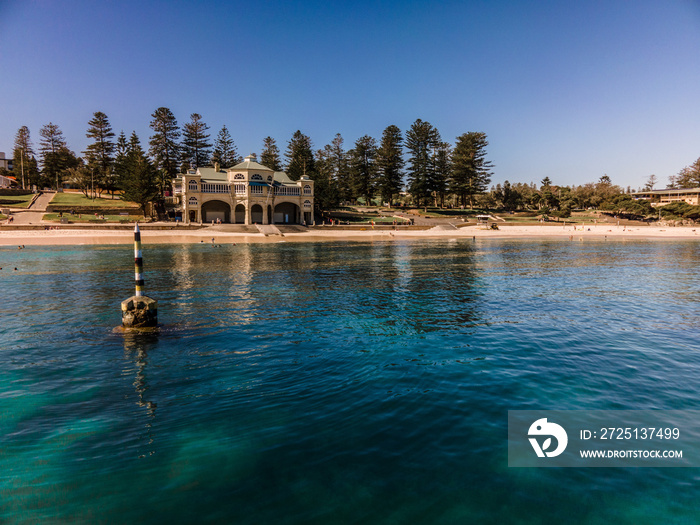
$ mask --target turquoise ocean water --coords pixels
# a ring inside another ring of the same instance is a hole
[[[112,332],[120,322],[119,303],[133,291],[133,251],[127,246],[0,248],[0,523],[456,524],[461,523],[698,523],[699,469],[516,469],[507,467],[507,411],[521,409],[700,409],[700,347],[699,336],[700,244],[693,242],[616,242],[423,240],[363,243],[290,243],[225,246],[198,245],[144,246],[146,293],[159,301],[160,334],[136,336]]]

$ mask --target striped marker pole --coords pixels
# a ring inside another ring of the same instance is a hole
[[[134,243],[135,265],[135,296],[140,298],[143,294],[144,281],[143,278],[143,267],[140,232],[138,223],[136,223],[134,231]]]
[[[144,282],[143,275],[143,265],[141,245],[141,238],[138,223],[136,223],[134,230],[135,281],[135,295],[121,302],[122,316],[122,325],[126,328],[152,328],[157,327],[158,323],[157,318],[157,312],[158,304],[156,300],[143,295]]]

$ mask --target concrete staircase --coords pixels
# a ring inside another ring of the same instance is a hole
[[[274,225],[269,224],[267,225],[261,225],[257,224],[255,225],[259,232],[264,234],[265,236],[276,235],[283,236],[282,232]]]
[[[210,230],[215,231],[235,233],[256,233],[259,231],[254,225],[234,224],[218,224],[207,227]]]

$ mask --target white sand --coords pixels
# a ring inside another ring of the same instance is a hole
[[[213,237],[217,244],[260,242],[303,242],[343,240],[362,241],[424,238],[528,238],[539,237],[578,241],[591,240],[650,239],[691,239],[700,237],[700,227],[672,227],[638,226],[626,227],[601,224],[574,228],[570,225],[501,225],[499,230],[485,230],[473,225],[459,229],[407,230],[392,231],[388,230],[344,230],[340,227],[330,227],[298,233],[286,233],[282,236],[276,235],[265,236],[260,233],[233,233],[206,229],[185,231],[167,230],[141,230],[142,242],[151,244],[210,243]],[[0,245],[74,245],[97,244],[129,244],[133,242],[133,232],[126,230],[100,230],[87,228],[83,230],[22,230],[0,231]]]

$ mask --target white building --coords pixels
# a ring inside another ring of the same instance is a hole
[[[241,163],[225,170],[219,169],[218,165],[212,168],[198,168],[179,175],[173,182],[174,196],[182,211],[182,215],[184,223],[207,223],[216,222],[240,224],[303,224],[308,225],[313,223],[314,181],[305,176],[298,181],[291,181],[285,172],[276,172],[256,162],[256,156],[252,153]]]

